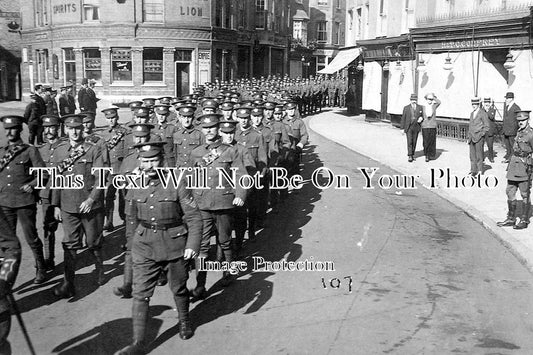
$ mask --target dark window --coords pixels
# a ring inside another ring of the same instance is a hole
[[[188,61],[188,62],[192,61],[192,50],[176,50],[175,53],[175,61]]]
[[[327,41],[327,40],[326,21],[321,21],[317,22],[317,40],[323,42]]]
[[[163,48],[144,48],[143,53],[143,74],[144,82],[163,82]]]

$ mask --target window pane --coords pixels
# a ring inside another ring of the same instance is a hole
[[[192,61],[192,50],[176,50],[175,53],[175,61]]]
[[[84,50],[84,65],[85,77],[89,79],[94,79],[100,82],[101,78],[101,56],[100,51],[96,48],[88,48]]]
[[[131,49],[115,49],[117,48],[111,50],[112,72],[112,81],[132,81],[132,75],[131,71],[132,67],[131,58]]]

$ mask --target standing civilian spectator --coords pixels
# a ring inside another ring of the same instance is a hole
[[[80,111],[83,112],[87,111],[96,112],[97,108],[97,101],[99,101],[93,89],[96,82],[92,78],[90,81],[86,78],[82,78],[82,86],[78,94],[78,100]]]
[[[480,173],[483,174],[483,162],[484,156],[483,152],[484,144],[484,137],[489,129],[489,120],[486,112],[480,106],[480,98],[475,97],[471,101],[473,111],[470,115],[467,143],[469,144],[471,168],[470,171],[470,175],[475,176]]]
[[[422,106],[417,103],[417,94],[411,94],[410,99],[411,103],[404,107],[402,116],[401,121],[401,127],[406,134],[407,140],[408,161],[413,163],[416,149],[417,140],[421,127],[420,125],[424,119],[424,111]]]
[[[489,121],[489,129],[485,135],[485,140],[488,149],[487,156],[490,162],[494,164],[494,151],[493,147],[494,143],[494,136],[496,133],[496,127],[495,120],[496,110],[492,101],[491,97],[485,97],[483,100],[483,108],[487,113]]]
[[[507,92],[505,96],[505,101],[503,119],[503,132],[505,145],[506,149],[506,153],[502,162],[504,163],[508,163],[513,152],[514,141],[517,134],[518,128],[518,123],[516,117],[518,112],[521,110],[519,106],[514,103],[514,92]]]
[[[425,95],[426,103],[424,106],[425,114],[425,118],[421,125],[422,129],[423,143],[425,158],[426,162],[436,158],[436,138],[437,130],[436,113],[436,109],[440,106],[441,102],[435,95],[434,93],[429,93]]]

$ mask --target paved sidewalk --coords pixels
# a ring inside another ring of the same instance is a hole
[[[461,208],[468,214],[481,223],[515,255],[529,270],[533,273],[533,243],[532,226],[523,230],[514,230],[510,227],[500,228],[495,223],[504,219],[507,212],[505,172],[507,164],[501,163],[505,148],[498,144],[494,144],[497,155],[493,164],[485,160],[486,170],[481,182],[487,179],[490,186],[493,186],[497,178],[497,185],[493,188],[483,186],[471,188],[448,186],[446,178],[438,178],[442,170],[452,176],[457,176],[460,180],[470,172],[469,149],[467,143],[437,137],[437,159],[426,163],[422,148],[422,135],[419,135],[415,162],[409,164],[407,157],[406,137],[401,130],[386,123],[373,123],[365,122],[363,116],[345,116],[345,110],[333,110],[311,117],[308,122],[309,127],[314,131],[348,148],[391,167],[403,175],[420,175],[416,188],[428,187],[431,183],[432,168],[435,173],[435,188],[430,189]],[[378,170],[372,180],[378,189],[377,179],[382,175]],[[398,194],[402,194],[402,189],[396,189]],[[364,186],[352,186],[353,190]],[[465,181],[472,181],[468,177]]]

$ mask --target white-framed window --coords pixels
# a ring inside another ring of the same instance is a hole
[[[100,4],[100,0],[84,0],[83,3],[83,20],[86,21],[98,21],[100,20],[99,13]]]
[[[261,30],[266,28],[265,23],[266,25],[266,1],[264,0],[255,0],[255,28],[257,29],[261,29]]]
[[[163,82],[163,48],[143,48],[143,80],[146,84],[146,82]]]
[[[328,57],[324,56],[318,56],[316,62],[316,70],[318,71],[324,68],[325,68],[328,63]]]
[[[84,70],[85,78],[89,79],[93,79],[100,83],[101,79],[101,51],[97,48],[84,48],[83,51]]]
[[[339,44],[341,35],[340,34],[340,23],[336,21],[333,24],[333,44]]]
[[[111,58],[112,82],[132,82],[132,67],[131,48],[111,48]]]
[[[164,0],[143,0],[143,21],[145,22],[164,23]]]
[[[48,12],[49,4],[49,0],[36,0],[35,3],[35,23],[37,27],[47,26],[49,22]]]
[[[72,48],[63,48],[63,58],[64,80],[64,84],[70,83],[76,83],[76,69],[75,54]]]
[[[327,22],[325,21],[318,21],[317,24],[317,40],[320,42],[326,42],[327,40]]]
[[[320,6],[327,6],[328,4],[328,0],[318,0],[318,3],[316,3]]]

